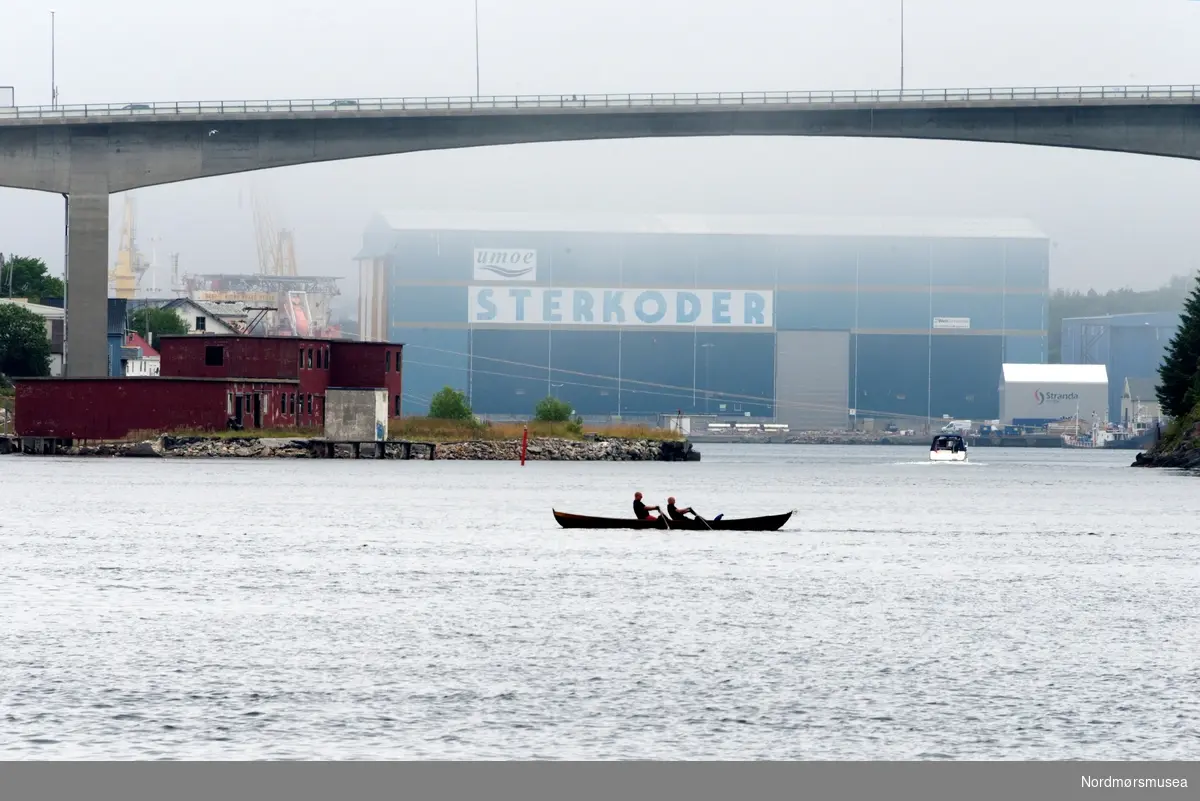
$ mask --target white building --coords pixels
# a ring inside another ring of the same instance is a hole
[[[1078,417],[1087,425],[1094,419],[1100,422],[1109,421],[1107,369],[1105,365],[1045,364],[1003,364],[999,388],[1001,421],[1005,424],[1022,425],[1040,425],[1057,420]]]
[[[210,334],[227,335],[241,333],[229,317],[237,318],[240,311],[240,318],[245,319],[244,309],[232,313],[225,307],[229,304],[199,303],[186,298],[178,298],[162,307],[174,311],[185,324],[188,334]]]
[[[135,332],[127,332],[124,351],[129,357],[122,360],[124,375],[128,377],[151,377],[160,375],[160,355],[148,342]]]

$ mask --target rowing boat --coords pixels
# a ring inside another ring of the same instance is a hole
[[[665,523],[661,519],[641,520],[634,518],[609,518],[571,514],[553,510],[554,518],[563,528],[586,529],[658,529],[748,531],[777,531],[788,521],[794,512],[749,518],[696,521],[691,520],[681,521],[670,520]]]

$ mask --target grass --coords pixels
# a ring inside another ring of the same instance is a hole
[[[140,442],[146,440],[153,440],[165,435],[176,437],[193,437],[214,439],[269,438],[318,438],[324,433],[315,428],[289,428],[287,429],[254,429],[239,431],[226,430],[178,429],[168,431],[148,430],[135,430],[128,433],[122,441]]]
[[[613,438],[642,439],[677,441],[683,438],[675,432],[643,425],[582,426],[572,422],[551,423],[532,421],[525,423],[480,423],[434,419],[421,417],[408,417],[390,422],[389,437],[393,439],[434,442],[516,440],[523,436],[523,426],[528,425],[529,436],[579,440],[590,434]]]

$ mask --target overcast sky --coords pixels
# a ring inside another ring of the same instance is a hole
[[[352,274],[352,256],[371,213],[388,208],[651,211],[1029,217],[1053,239],[1052,285],[1152,288],[1173,275],[1200,269],[1200,163],[1151,157],[993,144],[809,138],[717,138],[545,144],[412,154],[288,168],[137,190],[139,245],[164,263],[177,251],[182,272],[258,271],[250,187],[267,197],[278,223],[294,228],[300,271],[312,274]],[[461,95],[475,94],[473,0],[291,0],[212,0],[190,5],[139,0],[51,0],[44,6],[29,1],[0,4],[0,85],[13,85],[19,106],[50,103],[50,12],[56,9],[56,71],[60,103]],[[899,84],[899,0],[589,0],[479,0],[481,94],[897,88]],[[1200,1],[1183,0],[906,0],[905,86],[913,88],[1200,83]],[[52,194],[0,189],[0,251],[40,256],[62,273],[63,200]],[[123,199],[114,195],[111,218],[115,253]]]

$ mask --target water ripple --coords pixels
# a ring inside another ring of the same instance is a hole
[[[998,450],[967,469],[931,469],[901,448],[706,446],[700,464],[438,463],[4,459],[5,513],[0,535],[0,751],[14,759],[1182,759],[1200,748],[1200,622],[1196,483],[1174,474],[1124,468],[1130,454]],[[624,515],[634,489],[728,516],[800,509],[786,531],[774,533],[564,531],[554,527],[548,509]]]

